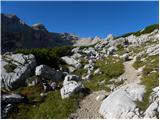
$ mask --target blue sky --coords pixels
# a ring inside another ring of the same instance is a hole
[[[43,23],[49,31],[56,32],[67,32],[74,33],[82,37],[89,37],[89,36],[93,37],[97,35],[104,38],[110,33],[116,36],[129,32],[136,31],[145,27],[151,24],[157,23],[159,22],[158,17],[159,19],[158,6],[158,1],[152,1],[140,2],[136,1],[132,2],[127,1],[123,2],[121,1],[113,2],[115,1],[88,2],[84,1],[78,2],[74,1],[66,2],[60,2],[50,1],[46,2],[42,1],[36,2],[35,1],[23,2],[25,1],[17,2],[6,1],[1,3],[2,13],[13,13],[15,14],[28,24],[32,25],[36,23]]]

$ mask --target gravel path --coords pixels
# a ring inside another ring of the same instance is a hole
[[[126,83],[128,84],[129,83],[139,83],[140,81],[140,79],[138,75],[137,77],[138,71],[131,65],[133,64],[133,60],[129,61],[123,63],[124,65],[125,71],[122,75],[122,77],[126,78],[127,79]]]
[[[98,113],[100,105],[101,105],[101,102],[96,100],[97,96],[101,94],[104,94],[105,91],[96,91],[98,92],[94,92],[87,96],[80,102],[80,106],[79,107],[76,111],[76,112],[71,114],[71,118],[76,119],[102,119],[102,116]]]
[[[96,91],[98,92],[94,92],[84,98],[80,103],[79,107],[76,111],[76,112],[71,114],[71,118],[76,119],[102,119],[102,116],[98,113],[101,103],[101,102],[96,100],[97,96],[104,93],[104,91]],[[127,79],[125,83],[126,84],[135,82],[133,83],[139,83],[140,81],[139,77],[137,75],[138,71],[132,66],[133,62],[133,60],[129,61],[123,63],[124,65],[125,71],[120,77],[126,78]],[[118,86],[121,87],[123,86]]]

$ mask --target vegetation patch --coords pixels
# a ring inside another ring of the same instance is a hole
[[[142,102],[136,102],[139,108],[143,111],[145,111],[149,105],[150,104],[149,101],[149,97],[152,91],[152,89],[158,86],[159,86],[159,65],[158,67],[159,63],[159,59],[158,55],[154,56],[151,56],[146,59],[145,68],[143,69],[143,73],[141,81],[141,84],[145,85],[146,89],[146,93],[144,94],[144,98]]]
[[[141,31],[136,32],[132,35],[139,36],[143,34],[151,33],[152,32],[156,29],[159,29],[159,24],[155,24],[151,25],[147,27],[142,31]]]
[[[5,69],[7,73],[14,72],[14,69],[18,66],[10,62],[4,66]]]
[[[42,48],[26,49],[17,49],[16,52],[17,53],[29,54],[33,54],[36,58],[36,60],[38,64],[38,65],[43,64],[53,67],[57,69],[59,68],[59,65],[64,64],[65,64],[61,59],[62,56],[67,56],[72,55],[72,52],[71,51],[73,47],[71,46],[60,46],[62,47],[46,48]]]
[[[85,83],[86,87],[94,91],[99,90],[100,90],[104,89],[109,90],[108,86],[106,85],[110,84],[110,81],[109,80],[113,78],[117,78],[119,76],[124,73],[124,68],[122,60],[118,58],[114,57],[110,57],[106,58],[107,59],[97,61],[96,66],[96,68],[100,68],[100,71],[103,73],[98,75],[93,76],[93,78]],[[98,84],[102,82],[103,82],[102,84]]]
[[[64,99],[61,99],[60,91],[58,90],[55,91],[52,91],[48,93],[47,97],[46,97],[44,102],[40,104],[34,105],[23,104],[19,104],[17,108],[10,114],[9,118],[24,119],[24,118],[31,119],[59,119],[68,118],[70,114],[74,112],[77,109],[79,101],[83,98],[81,97],[77,94],[68,98]]]
[[[155,24],[151,25],[147,27],[142,31],[141,30],[136,32],[130,32],[119,36],[114,39],[117,39],[121,37],[127,37],[133,34],[133,35],[138,36],[142,35],[143,34],[151,33],[152,32],[156,29],[159,29],[159,24]]]

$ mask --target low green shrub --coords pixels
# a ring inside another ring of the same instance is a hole
[[[132,35],[139,36],[143,34],[151,33],[152,32],[156,29],[159,29],[159,24],[154,24],[152,25],[151,25],[147,27],[142,31],[141,30],[136,32],[132,32],[121,35],[115,38],[116,39],[122,37],[129,37],[127,36],[134,34]]]
[[[133,33],[133,35],[138,36],[142,35],[143,34],[151,33],[152,32],[156,29],[159,29],[159,24],[154,24],[152,25],[151,25],[147,27],[142,31],[140,31]]]
[[[157,55],[153,56],[148,56],[150,57],[146,58],[145,67],[143,70],[143,76],[142,74],[141,84],[145,85],[146,93],[144,95],[143,101],[141,102],[136,102],[139,108],[143,111],[145,111],[148,107],[150,103],[149,102],[149,98],[153,88],[157,87],[158,85],[159,87],[159,69],[158,71],[159,67],[159,56]]]
[[[60,58],[63,56],[67,56],[72,54],[71,51],[73,47],[69,46],[60,46],[62,47],[48,48],[42,48],[26,49],[18,49],[17,48],[16,53],[31,54],[35,55],[37,63],[39,64],[37,65],[44,64],[55,68],[59,68],[60,63],[61,64],[65,64]]]

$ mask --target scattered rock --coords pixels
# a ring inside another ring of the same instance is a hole
[[[69,81],[66,83],[65,81],[65,85],[63,82],[63,86],[60,91],[61,93],[61,95],[62,99],[66,98],[72,95],[74,92],[79,90],[80,88],[81,90],[81,85],[79,84],[75,81]]]
[[[98,68],[94,71],[94,75],[99,74],[101,74],[101,72],[99,68]]]
[[[2,103],[8,103],[12,104],[15,103],[19,103],[23,101],[24,97],[21,96],[17,94],[5,94],[1,96],[3,97],[1,99]]]
[[[39,76],[55,81],[57,81],[62,79],[62,72],[58,70],[56,70],[53,68],[51,68],[45,65],[39,65],[41,66],[37,66],[35,71],[35,75],[38,76]]]
[[[62,57],[61,57],[63,61],[67,63],[68,65],[72,65],[76,68],[78,69],[82,67],[82,66],[78,61],[73,58],[66,56]]]

